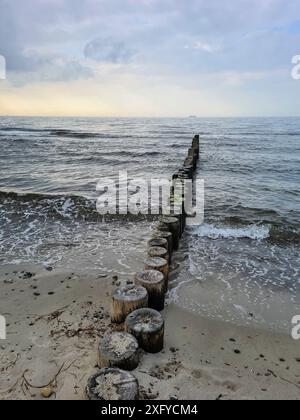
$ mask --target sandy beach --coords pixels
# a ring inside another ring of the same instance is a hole
[[[0,386],[0,399],[44,399],[45,387],[51,400],[85,400],[85,386],[90,375],[97,372],[97,348],[101,338],[108,332],[116,329],[110,322],[110,294],[119,282],[115,275],[89,274],[78,272],[65,272],[37,266],[3,266],[0,273],[2,312],[7,320],[7,340],[1,343]],[[140,364],[135,373],[141,386],[141,399],[152,400],[167,399],[223,400],[240,399],[300,399],[299,344],[288,336],[207,319],[183,310],[171,303],[163,313],[166,323],[165,350],[157,355],[142,354]],[[47,386],[54,381],[54,387]],[[125,283],[131,279],[122,279]]]

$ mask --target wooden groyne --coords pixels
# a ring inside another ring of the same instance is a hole
[[[138,368],[140,349],[148,353],[158,353],[163,350],[165,326],[164,319],[160,312],[165,308],[165,296],[169,289],[169,273],[174,251],[179,249],[181,239],[185,229],[187,215],[185,211],[184,194],[175,195],[175,188],[173,188],[170,200],[171,215],[167,217],[162,217],[157,226],[152,238],[148,241],[148,249],[143,270],[134,277],[135,285],[121,287],[115,290],[112,297],[112,312],[111,317],[112,323],[124,324],[124,332],[110,334],[103,339],[99,346],[98,363],[100,371],[89,379],[86,389],[86,393],[89,399],[98,400],[137,400],[139,396],[139,383],[133,374],[128,372]],[[193,180],[200,154],[200,138],[197,134],[193,140],[183,164],[172,176],[173,182],[181,184],[187,180]],[[175,211],[175,208],[181,208],[181,214]]]

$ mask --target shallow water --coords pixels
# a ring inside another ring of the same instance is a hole
[[[158,119],[0,118],[0,264],[34,262],[54,266],[75,267],[110,272],[112,264],[120,274],[131,275],[143,262],[145,242],[151,234],[152,223],[142,218],[134,218],[128,222],[122,219],[103,223],[101,217],[95,212],[96,184],[103,177],[117,178],[119,170],[127,170],[129,177],[169,176],[182,162],[194,134],[199,132],[201,139],[201,157],[198,174],[206,180],[205,224],[188,230],[183,244],[187,257],[182,266],[175,291],[170,295],[181,305],[202,314],[240,323],[252,323],[288,331],[292,314],[300,314],[299,292],[300,288],[300,231],[299,227],[300,203],[300,119]]]

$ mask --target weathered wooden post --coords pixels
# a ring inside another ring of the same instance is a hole
[[[152,239],[148,242],[148,246],[149,248],[154,247],[162,247],[169,251],[169,247],[168,240],[165,238],[161,237],[157,237]]]
[[[167,231],[160,231],[158,230],[154,232],[153,237],[155,239],[161,239],[159,238],[165,239],[168,241],[169,259],[169,263],[170,265],[172,261],[173,247],[173,237],[171,232]]]
[[[180,225],[180,239],[184,231],[186,223],[185,206],[185,180],[189,180],[189,176],[183,172],[179,170],[177,179],[174,180],[174,195],[170,199],[170,203],[172,211],[172,217],[178,218]]]
[[[200,137],[201,136],[197,135],[195,136],[194,136],[192,144],[197,148],[200,148]]]
[[[195,150],[192,148],[190,148],[188,152],[188,158],[192,159],[194,171],[196,170],[197,164],[197,159]]]
[[[189,165],[191,166],[186,165],[188,166],[185,166],[179,169],[179,174],[183,174],[187,175],[189,179],[193,179],[193,166]]]
[[[125,323],[125,330],[129,333],[135,336],[138,342],[140,347],[145,351],[149,353],[157,353],[163,350],[164,344],[164,322],[163,318],[159,312],[152,309],[142,309],[135,311],[128,316]]]
[[[162,247],[156,246],[154,247],[152,247],[148,248],[148,256],[151,258],[157,258],[157,257],[165,259],[169,264],[169,253],[167,249]]]
[[[179,223],[179,237],[181,238],[184,231],[183,211],[182,210],[183,206],[182,203],[182,199],[183,198],[174,196],[170,198],[171,213],[171,217],[178,219]],[[180,214],[178,211],[178,210],[181,212]]]
[[[159,311],[161,311],[164,309],[165,301],[165,281],[164,276],[161,272],[153,270],[147,270],[149,271],[144,271],[136,274],[135,279],[135,284],[142,286],[148,291],[148,304],[149,308]]]
[[[199,136],[195,136],[192,143],[192,147],[195,149],[197,157],[197,161],[199,159],[200,151],[200,140]]]
[[[99,346],[99,351],[98,364],[99,368],[117,368],[122,369],[127,371],[131,371],[136,369],[139,363],[139,346],[136,338],[129,334],[124,332],[117,332],[106,336],[101,342]]]
[[[180,226],[178,218],[172,217],[163,217],[161,221],[161,227],[166,226],[167,229],[172,233],[173,237],[173,244],[174,250],[178,250],[179,248],[180,230]]]
[[[103,369],[89,379],[86,389],[87,396],[90,400],[107,401],[120,401],[139,400],[139,384],[137,379],[130,373],[119,369],[111,368]]]
[[[193,174],[195,171],[195,167],[193,158],[189,157],[187,157],[184,162],[184,166],[188,166],[186,167],[192,166],[193,170]]]
[[[169,265],[167,261],[165,259],[157,257],[158,258],[149,258],[145,260],[145,268],[144,266],[145,271],[149,270],[153,270],[161,272],[164,276],[164,289],[166,293],[168,291],[169,275]]]
[[[121,287],[115,290],[112,297],[112,318],[111,316],[112,323],[121,324],[125,321],[126,317],[132,312],[137,309],[147,307],[148,305],[148,294],[146,289],[140,286],[129,285],[127,286]]]

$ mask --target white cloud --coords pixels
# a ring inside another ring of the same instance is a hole
[[[220,50],[220,45],[210,43],[199,40],[191,44],[186,44],[184,48],[186,49],[190,49],[204,51],[202,52],[212,53],[216,52]]]

